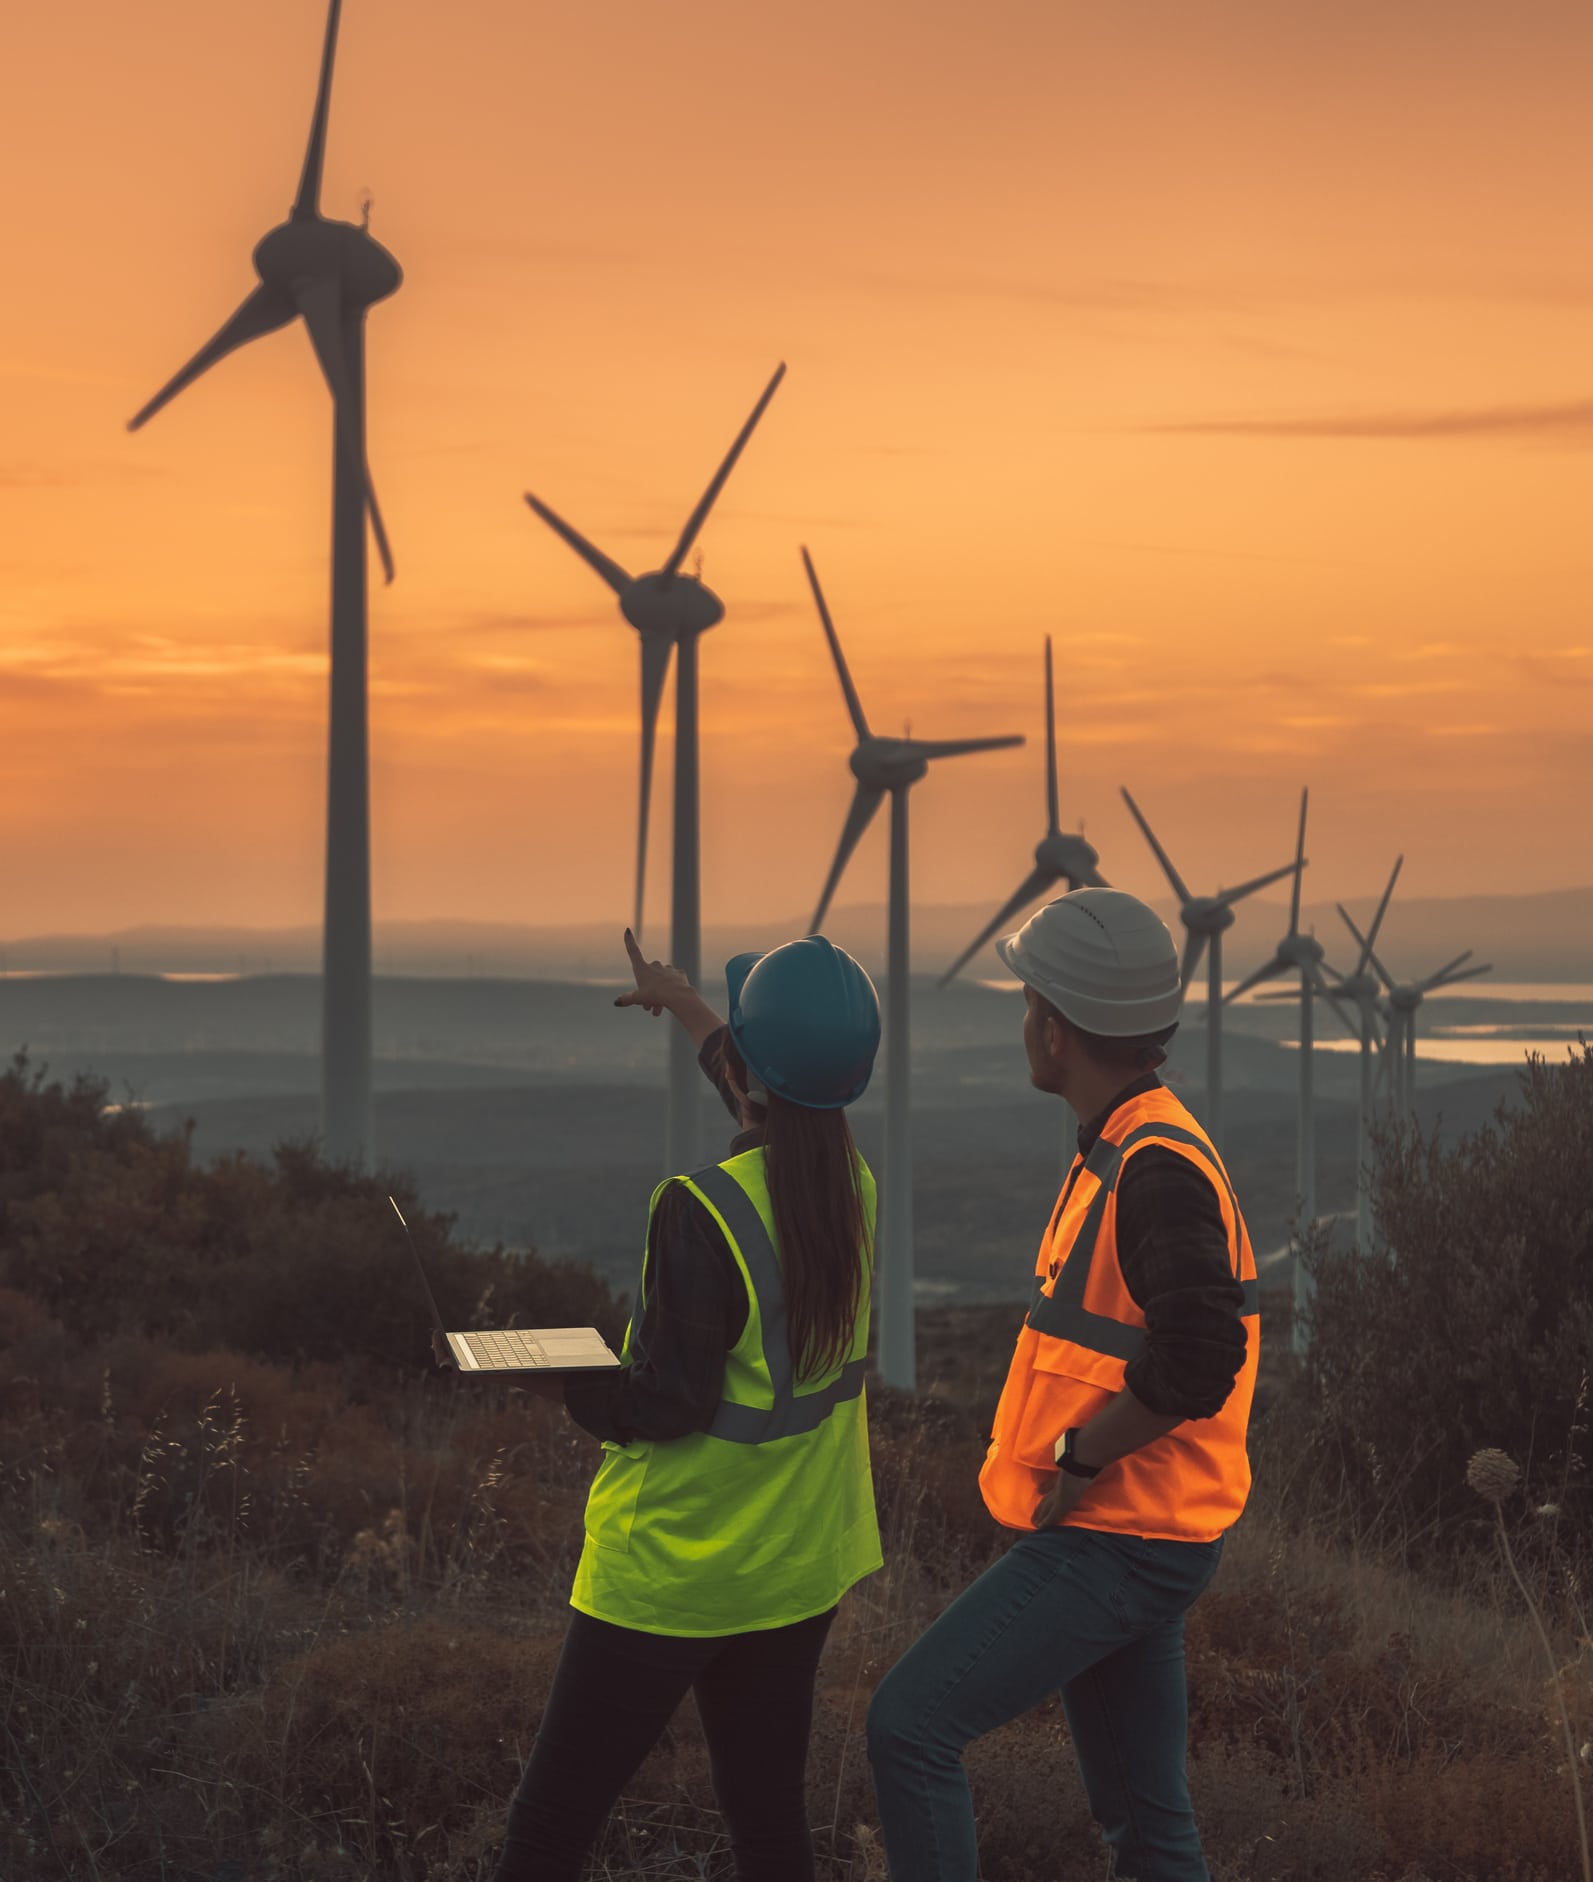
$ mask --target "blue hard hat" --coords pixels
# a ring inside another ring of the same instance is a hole
[[[765,954],[744,953],[727,962],[730,1033],[750,1072],[768,1091],[798,1106],[816,1109],[842,1108],[860,1097],[868,1085],[881,1035],[879,1000],[870,977],[852,957],[821,935],[789,942]]]

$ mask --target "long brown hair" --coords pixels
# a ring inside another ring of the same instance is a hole
[[[869,1225],[863,1197],[861,1165],[844,1110],[821,1110],[795,1105],[772,1093],[753,1107],[763,1114],[765,1164],[785,1294],[789,1349],[797,1378],[816,1378],[839,1367],[849,1355],[867,1266]],[[745,1091],[749,1075],[739,1052],[727,1035],[723,1044],[726,1067]]]

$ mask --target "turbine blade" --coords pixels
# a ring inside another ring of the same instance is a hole
[[[1373,1082],[1374,1094],[1382,1089],[1386,1078],[1391,1060],[1396,1056],[1385,1051],[1379,1053],[1377,1068]]]
[[[528,491],[524,496],[528,506],[582,557],[618,595],[623,595],[632,585],[632,577],[619,565],[606,556],[588,540]]]
[[[1131,812],[1153,850],[1175,892],[1185,905],[1193,899],[1126,787],[1121,787],[1121,793]],[[1188,978],[1186,973],[1184,984],[1187,988]]]
[[[1270,884],[1296,872],[1296,865],[1291,863],[1222,893],[1217,899],[1220,906],[1226,907]]]
[[[930,741],[908,740],[902,742],[918,755],[930,760],[1021,746],[1026,742],[1023,734],[1006,736],[944,741]]]
[[[1392,993],[1396,984],[1392,976],[1381,962],[1374,949],[1369,954],[1370,962],[1387,992]]]
[[[298,282],[294,289],[294,297],[332,395],[339,438],[361,478],[367,507],[387,583],[393,580],[394,569],[390,549],[352,410],[352,391],[343,344],[341,293],[335,276]]]
[[[1051,637],[1047,635],[1045,643],[1046,720],[1047,738],[1047,777],[1048,835],[1054,836],[1060,833],[1058,779]]]
[[[943,974],[938,984],[943,987],[949,984],[968,961],[1007,923],[1022,909],[1057,881],[1056,874],[1037,867]]]
[[[1484,963],[1447,976],[1436,984],[1442,986],[1446,986],[1493,972],[1492,964]],[[1430,990],[1435,983],[1424,983],[1424,990]]]
[[[342,0],[331,0],[324,43],[320,77],[309,140],[298,192],[291,211],[294,220],[318,217],[330,97]]]
[[[1364,973],[1369,962],[1371,951],[1371,946],[1342,903],[1336,903],[1337,910],[1349,929],[1360,951],[1356,973],[1356,978]]]
[[[216,334],[128,422],[128,431],[136,431],[192,382],[233,351],[290,323],[297,313],[292,303],[282,300],[263,286],[257,287]]]
[[[635,912],[634,931],[639,938],[642,930],[650,800],[658,717],[674,644],[672,636],[642,633],[640,637],[641,669],[641,754],[638,841],[635,878]]]
[[[840,680],[850,716],[859,740],[868,739],[870,733],[862,707],[843,655],[839,640],[818,581],[810,555],[804,545],[801,550],[804,565]]]
[[[1312,992],[1327,1000],[1335,1016],[1352,1037],[1359,1038],[1359,1027],[1346,1011],[1339,995],[1319,974],[1311,974]]]
[[[1366,947],[1368,956],[1373,948],[1403,863],[1403,854],[1397,857],[1387,886],[1367,936]]]
[[[1246,992],[1262,982],[1288,972],[1291,964],[1277,955],[1270,961],[1253,972],[1223,997],[1223,1005],[1230,1005]]]
[[[847,863],[882,802],[884,790],[859,784],[853,799],[834,860],[812,923],[812,933],[820,932],[823,919]]]
[[[1418,984],[1423,991],[1440,983],[1472,957],[1473,950],[1468,949],[1448,963],[1434,972]]]
[[[662,572],[667,579],[678,571],[740,455],[784,375],[786,369],[783,361],[776,370],[697,506],[688,520],[677,544]]]
[[[1187,935],[1180,968],[1181,989],[1186,993],[1191,981],[1199,966],[1209,938],[1202,932],[1191,929]]]
[[[1294,882],[1291,899],[1290,924],[1288,932],[1290,937],[1297,935],[1303,877],[1303,869],[1306,865],[1304,853],[1308,800],[1308,787],[1302,789],[1301,805]]]

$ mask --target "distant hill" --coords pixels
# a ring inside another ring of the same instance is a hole
[[[1392,971],[1419,977],[1469,947],[1503,982],[1593,982],[1593,886],[1526,895],[1491,894],[1392,901],[1379,951]],[[317,973],[320,962],[320,929],[309,926],[277,928],[141,926],[99,935],[44,935],[0,941],[0,972],[259,974]],[[619,939],[622,915],[610,920],[546,926],[445,920],[377,923],[375,942],[376,971],[386,975],[584,979],[617,978],[623,970]],[[917,906],[912,913],[916,970],[931,973],[955,957],[994,911],[982,904]],[[1225,944],[1225,967],[1234,978],[1261,964],[1287,924],[1286,903],[1259,896],[1245,904]],[[715,965],[744,948],[771,946],[806,931],[807,909],[780,919],[704,929],[704,959]],[[832,911],[825,929],[875,971],[883,969],[885,912],[882,904],[848,904]],[[1336,962],[1346,958],[1350,940],[1331,902],[1310,902],[1302,910],[1302,924],[1316,932]],[[1371,899],[1349,899],[1346,906],[1363,926],[1374,910]],[[1169,899],[1156,906],[1177,931],[1177,907]],[[972,971],[998,973],[993,954]],[[662,928],[646,938],[651,950],[665,939]]]

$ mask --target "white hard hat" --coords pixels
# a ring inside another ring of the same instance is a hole
[[[1007,968],[1085,1032],[1109,1038],[1134,1038],[1158,1033],[1178,1023],[1182,996],[1178,953],[1170,932],[1152,908],[1129,893],[1112,888],[1091,887],[1067,894],[1041,908],[1017,933],[995,941],[996,950]]]

